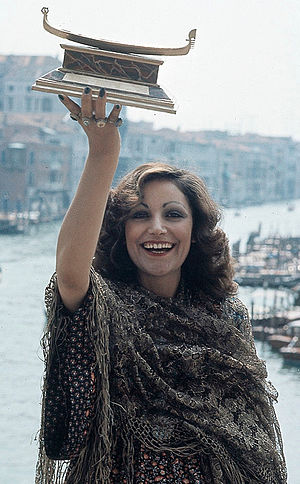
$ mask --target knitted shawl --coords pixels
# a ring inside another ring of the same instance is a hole
[[[200,293],[191,292],[182,282],[175,298],[159,297],[141,287],[104,279],[92,269],[90,289],[94,296],[87,323],[96,356],[95,374],[97,396],[91,425],[84,446],[72,462],[51,460],[46,455],[44,445],[44,413],[47,394],[47,377],[59,335],[62,330],[62,305],[59,297],[55,274],[46,290],[46,302],[48,322],[43,341],[45,356],[45,373],[39,458],[37,466],[36,484],[84,483],[105,484],[110,482],[111,463],[117,435],[122,442],[123,458],[129,484],[134,482],[134,442],[139,441],[147,448],[157,451],[171,451],[180,456],[195,454],[201,463],[206,482],[214,484],[258,484],[286,484],[286,470],[279,427],[273,407],[278,394],[267,380],[265,364],[256,355],[246,309],[237,298],[230,298],[220,303]]]

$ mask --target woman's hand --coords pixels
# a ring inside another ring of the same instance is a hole
[[[59,95],[59,98],[70,112],[70,117],[75,120],[80,124],[87,135],[89,143],[89,158],[118,158],[120,149],[120,136],[117,127],[122,122],[119,117],[121,106],[115,105],[106,119],[106,92],[102,87],[96,100],[92,99],[92,90],[86,86],[81,97],[81,107],[67,96]]]

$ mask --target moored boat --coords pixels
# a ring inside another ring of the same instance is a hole
[[[280,349],[280,352],[284,359],[288,361],[296,361],[300,363],[300,340],[298,336],[294,336],[288,346]]]
[[[276,334],[272,335],[267,337],[267,340],[273,349],[279,349],[286,346],[290,343],[292,338],[291,336]]]
[[[266,326],[260,325],[256,325],[252,327],[252,333],[254,338],[258,340],[265,341],[267,338],[268,337],[274,334],[277,330],[274,328]]]
[[[287,324],[279,331],[275,334],[268,336],[267,340],[273,349],[280,349],[289,346],[294,340],[294,338],[298,338],[300,335],[300,320],[298,319]]]

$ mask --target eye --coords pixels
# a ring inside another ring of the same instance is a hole
[[[166,213],[166,217],[173,218],[182,218],[183,216],[183,214],[179,211],[175,210],[171,210]]]
[[[138,211],[134,213],[133,213],[131,217],[131,218],[136,219],[143,219],[148,217],[148,212],[146,211]]]

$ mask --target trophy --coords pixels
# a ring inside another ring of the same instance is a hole
[[[178,56],[187,54],[195,43],[196,29],[190,30],[186,46],[175,48],[162,48],[132,45],[91,38],[52,27],[48,22],[48,8],[42,8],[43,17],[43,27],[49,32],[60,37],[77,43],[77,45],[60,44],[64,51],[64,58],[62,67],[54,70],[37,79],[32,88],[34,90],[65,95],[73,97],[80,97],[86,85],[92,89],[92,97],[96,98],[101,87],[105,88],[108,102],[134,107],[176,114],[174,103],[157,82],[159,66],[163,64],[163,60],[147,56]]]

